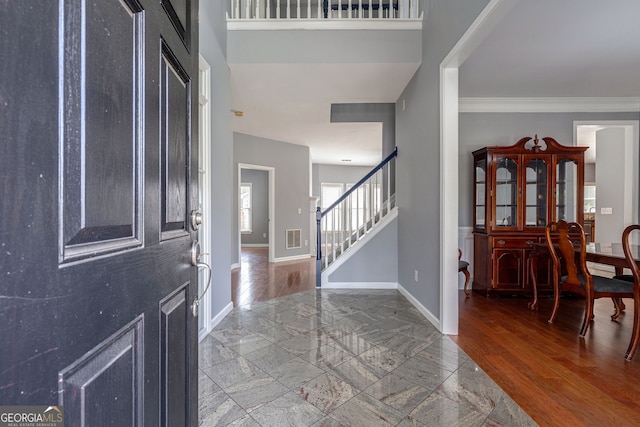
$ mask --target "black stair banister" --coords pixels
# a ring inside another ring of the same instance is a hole
[[[362,238],[395,207],[395,163],[391,163],[397,156],[397,148],[327,208],[323,212],[319,206],[316,211],[316,288],[321,286],[321,274],[326,268]],[[356,202],[354,206],[352,196],[358,189],[363,189],[360,195],[356,194]],[[377,181],[381,175],[381,182]],[[354,217],[354,207],[356,212]],[[356,225],[354,229],[354,220]]]

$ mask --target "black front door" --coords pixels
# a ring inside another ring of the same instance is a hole
[[[197,321],[192,308],[197,297],[197,272],[191,261],[191,249],[197,235],[190,223],[191,210],[197,206],[197,97],[198,55],[197,0],[15,0],[0,2],[0,284],[0,405],[62,405],[66,425],[163,426],[197,425]]]

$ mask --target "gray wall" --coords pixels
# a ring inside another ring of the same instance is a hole
[[[472,227],[472,213],[473,195],[472,191],[473,171],[472,151],[490,145],[511,145],[523,137],[537,134],[540,138],[548,136],[552,137],[564,145],[573,145],[573,121],[603,120],[639,120],[639,113],[460,113],[459,118],[459,226]]]
[[[396,284],[398,280],[397,230],[398,222],[397,218],[394,218],[380,231],[368,241],[366,245],[361,248],[333,273],[328,276],[328,281],[336,283],[383,283]]]
[[[287,258],[309,254],[310,228],[311,217],[309,196],[310,182],[310,155],[308,147],[237,133],[233,133],[233,179],[234,199],[232,205],[234,211],[233,222],[234,234],[232,248],[232,255],[234,262],[238,264],[238,187],[238,163],[270,167],[275,169],[275,193],[273,203],[275,207],[274,228],[275,236],[270,236],[274,241],[274,259]],[[286,229],[301,229],[301,248],[293,249],[286,249]]]
[[[625,211],[625,206],[632,203],[624,198],[628,193],[625,188],[625,167],[624,163],[625,151],[625,131],[621,128],[609,128],[598,131],[596,138],[597,151],[596,174],[596,201],[597,207],[595,219],[595,232],[596,240],[603,243],[620,242],[623,230],[626,224]],[[601,208],[612,208],[612,214],[601,214]]]
[[[205,218],[211,230],[212,252],[216,255],[209,258],[212,269],[212,279],[208,295],[212,302],[212,316],[218,315],[231,301],[231,255],[230,251],[232,231],[232,189],[229,183],[232,179],[232,134],[229,113],[231,106],[231,83],[230,74],[226,59],[226,10],[229,2],[205,2],[200,3],[200,53],[207,61],[211,67],[211,115],[212,121],[211,172],[212,206],[210,206],[211,218]]]
[[[429,2],[429,13],[425,15],[422,38],[422,65],[398,100],[396,108],[396,140],[398,151],[396,167],[397,197],[399,208],[398,235],[398,282],[433,315],[440,319],[440,195],[440,64],[486,5],[489,0],[434,0]],[[414,270],[419,271],[419,281],[414,280]],[[403,100],[407,108],[402,112]]]
[[[269,240],[269,231],[268,227],[269,223],[269,203],[268,172],[263,170],[246,169],[242,169],[241,183],[252,183],[252,233],[241,233],[241,241],[242,245],[267,245]]]

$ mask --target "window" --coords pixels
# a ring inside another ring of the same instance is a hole
[[[252,183],[241,183],[240,194],[240,229],[241,233],[246,233],[248,234],[252,232]]]
[[[343,193],[343,184],[339,183],[321,183],[321,203],[323,211],[336,201]],[[335,213],[327,222],[327,230],[342,230],[342,208],[340,204],[336,209]]]
[[[584,190],[584,213],[596,213],[596,185],[585,185]]]

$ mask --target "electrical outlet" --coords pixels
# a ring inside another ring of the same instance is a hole
[[[308,246],[308,240],[305,239],[305,246]]]
[[[610,207],[605,207],[601,208],[601,214],[604,215],[609,215],[613,214],[613,209]]]
[[[301,208],[298,208],[298,214],[301,214],[302,212]]]
[[[414,270],[414,278],[415,282],[418,282],[418,270],[416,270],[418,269]]]
[[[265,233],[263,233],[263,238],[266,238],[267,236],[267,234]]]

